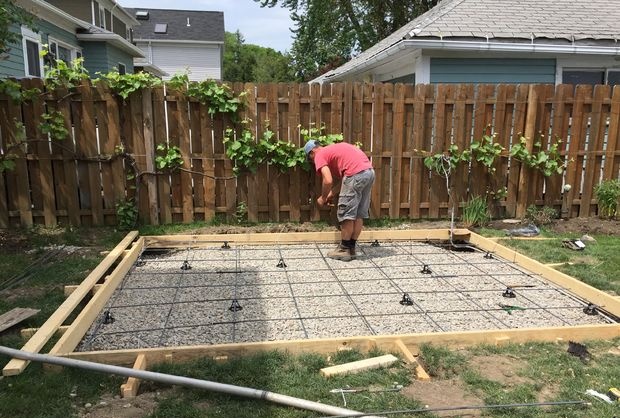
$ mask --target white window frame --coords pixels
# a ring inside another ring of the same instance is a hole
[[[99,27],[104,29],[107,30],[106,20],[105,15],[105,7],[100,4],[99,7],[99,18],[100,22]]]
[[[43,58],[40,53],[42,49],[41,35],[37,33],[26,27],[22,26],[21,28],[22,40],[23,53],[24,63],[24,71],[26,77],[43,77],[44,73],[44,63]],[[41,72],[41,76],[31,75],[28,61],[27,48],[27,41],[29,41],[37,44],[39,50],[39,54],[38,54]]]
[[[78,47],[74,46],[58,40],[52,37],[49,37],[48,41],[48,45],[51,45],[53,43],[66,49],[70,50],[71,56],[71,61],[75,60],[78,56],[78,52],[82,57],[82,49]],[[58,51],[56,51],[56,57],[54,58],[58,59]]]

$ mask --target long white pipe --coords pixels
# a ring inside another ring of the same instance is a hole
[[[123,367],[67,358],[27,352],[2,346],[0,346],[0,354],[20,359],[82,369],[151,381],[167,384],[201,389],[238,396],[264,400],[292,407],[314,411],[328,416],[347,415],[358,415],[360,412],[284,395],[268,391],[238,386],[191,378]]]

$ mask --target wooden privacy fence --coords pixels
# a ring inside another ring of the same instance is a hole
[[[299,127],[324,126],[327,133],[343,133],[346,141],[359,142],[372,159],[377,179],[372,193],[371,216],[375,218],[435,218],[447,216],[453,203],[506,186],[508,195],[494,202],[495,215],[521,216],[529,204],[553,206],[567,216],[591,216],[597,212],[592,188],[602,179],[618,178],[620,159],[620,86],[610,86],[532,85],[427,85],[340,83],[323,85],[293,84],[230,84],[236,93],[247,91],[247,105],[242,116],[251,119],[250,127],[258,137],[264,132],[266,119],[278,138],[302,146]],[[222,141],[225,128],[233,125],[228,117],[220,115],[210,116],[205,105],[159,88],[137,92],[124,102],[104,87],[84,84],[74,92],[58,91],[45,94],[32,102],[17,104],[0,95],[0,139],[3,154],[16,140],[16,122],[23,122],[29,142],[16,150],[15,168],[0,174],[0,227],[40,224],[102,225],[116,223],[116,203],[136,196],[141,221],[148,223],[190,222],[196,220],[209,220],[220,214],[231,218],[245,205],[249,221],[306,221],[329,217],[314,204],[321,183],[313,174],[297,169],[283,175],[265,165],[255,174],[233,178],[231,161],[226,158]],[[497,134],[496,140],[508,149],[523,134],[530,138],[539,138],[546,147],[555,136],[563,139],[562,154],[570,162],[565,174],[547,177],[504,156],[496,161],[494,174],[475,162],[458,166],[450,176],[451,199],[444,178],[426,169],[418,151],[442,152],[453,142],[463,149],[486,134]],[[186,171],[153,175],[155,148],[160,142],[180,147]],[[49,109],[61,111],[70,137],[61,141],[49,139],[39,131],[40,115]],[[40,80],[22,80],[24,87],[42,87]],[[143,174],[137,181],[128,177],[134,166]],[[120,149],[133,156],[133,160],[116,157]],[[566,192],[564,183],[573,186]]]

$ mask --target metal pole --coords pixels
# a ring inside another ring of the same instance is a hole
[[[280,394],[268,391],[232,385],[185,377],[104,364],[67,358],[27,352],[2,346],[0,346],[0,354],[20,359],[69,367],[122,376],[130,377],[167,384],[201,389],[238,396],[264,400],[292,407],[314,411],[328,416],[343,415],[368,416],[356,411]]]
[[[447,407],[426,408],[410,409],[387,411],[373,412],[373,414],[377,414],[381,416],[400,414],[411,414],[448,411],[469,410],[499,409],[508,408],[538,407],[549,406],[565,406],[570,405],[591,406],[591,403],[584,401],[558,401],[554,402],[522,403],[504,404],[482,405]],[[332,418],[356,418],[367,417],[362,412],[357,414],[354,414],[338,416],[332,416]]]

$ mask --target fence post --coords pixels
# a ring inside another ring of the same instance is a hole
[[[155,158],[155,150],[153,126],[153,112],[152,89],[144,89],[142,96],[143,122],[143,131],[145,147],[146,171],[150,173],[155,173],[155,168],[154,160]],[[159,225],[158,201],[157,196],[156,178],[154,174],[150,174],[146,178],[147,189],[149,205],[149,220],[151,225]]]
[[[534,85],[529,86],[525,131],[525,137],[528,139],[526,145],[528,152],[532,153],[533,147],[537,114],[538,95]],[[525,215],[526,210],[528,203],[528,198],[529,194],[526,189],[529,185],[532,172],[532,169],[523,164],[522,163],[519,177],[518,190],[518,196],[516,216],[521,217]]]

